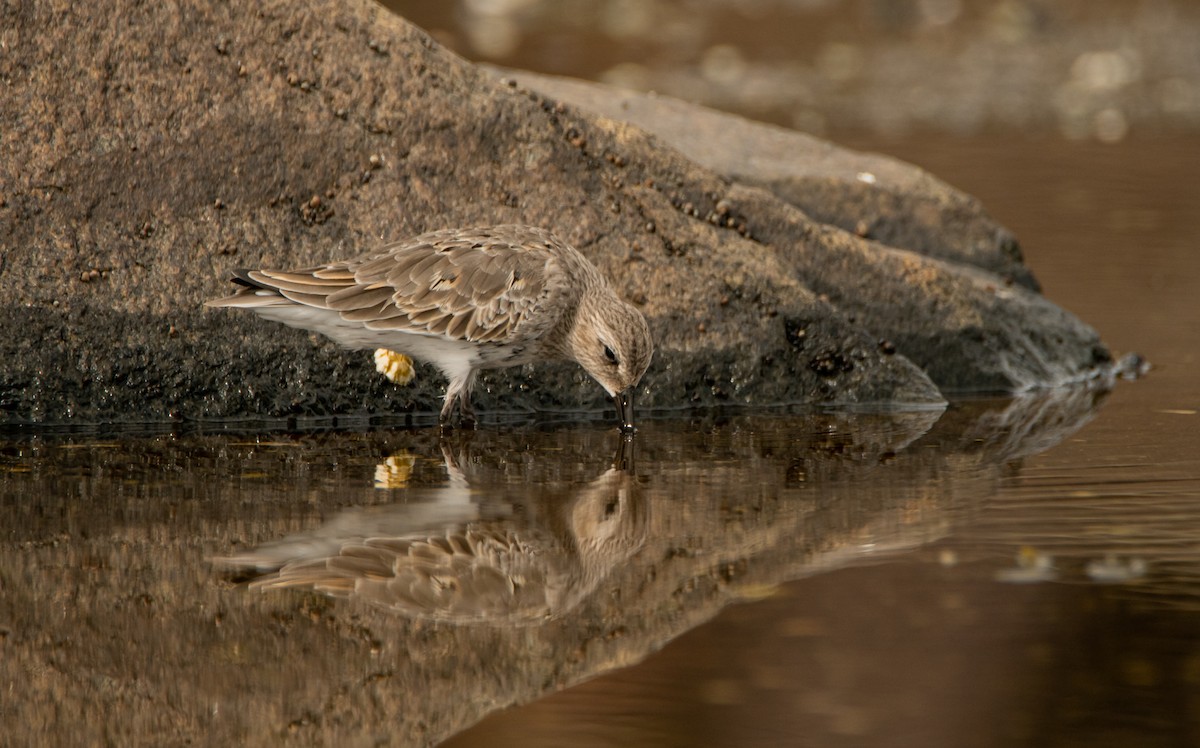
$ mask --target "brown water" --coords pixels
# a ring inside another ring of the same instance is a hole
[[[200,432],[6,434],[0,441],[0,710],[4,744],[116,744],[435,743],[456,734],[448,745],[1188,745],[1200,744],[1200,402],[1194,339],[1200,322],[1199,179],[1185,157],[1200,141],[1133,141],[1106,147],[1014,140],[890,142],[885,150],[918,162],[977,195],[1020,236],[1048,295],[1098,327],[1117,351],[1139,350],[1156,365],[1147,379],[1119,383],[1113,393],[1065,392],[1022,401],[961,403],[942,413],[717,414],[649,421],[625,453],[608,424],[517,424],[442,444],[432,430],[388,429],[385,424],[212,424]],[[311,591],[250,589],[210,560],[268,545],[262,563],[324,554],[352,537],[445,535],[468,527],[512,539],[518,588],[498,595],[486,574],[456,578],[478,595],[459,606],[386,589],[344,601]],[[632,458],[632,473],[610,470]]]

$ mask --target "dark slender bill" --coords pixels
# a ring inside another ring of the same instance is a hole
[[[634,472],[634,461],[635,451],[634,447],[635,439],[635,434],[631,431],[624,431],[623,428],[619,438],[618,448],[612,466],[621,471],[632,473]]]
[[[616,408],[619,421],[619,427],[622,432],[630,434],[636,431],[633,420],[633,390],[629,389],[614,395],[613,398]]]

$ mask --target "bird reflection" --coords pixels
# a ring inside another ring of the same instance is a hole
[[[586,485],[538,500],[544,510],[533,517],[514,518],[510,502],[495,502],[486,490],[473,489],[453,450],[444,442],[441,448],[450,479],[433,503],[403,504],[347,512],[318,529],[241,555],[214,560],[222,568],[261,575],[250,583],[250,588],[265,591],[289,588],[310,589],[336,597],[361,599],[407,617],[461,623],[528,624],[563,615],[576,607],[618,565],[634,554],[645,543],[648,513],[632,471],[632,439],[623,435],[612,467]],[[387,462],[376,473],[387,472]]]

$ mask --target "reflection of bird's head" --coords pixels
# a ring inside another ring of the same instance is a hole
[[[435,524],[419,522],[404,527],[404,520],[429,519],[412,514],[418,503],[345,514],[356,521],[348,522],[339,517],[318,530],[222,563],[226,567],[267,572],[251,584],[257,589],[306,588],[334,596],[359,598],[408,617],[463,623],[530,624],[571,611],[615,568],[645,543],[647,511],[630,473],[612,468],[565,501],[554,502],[561,512],[550,527],[540,524],[517,526],[509,519],[480,519],[476,504],[455,502],[445,507],[462,517]],[[377,524],[363,524],[373,518]]]
[[[604,566],[607,574],[608,567],[627,558],[645,542],[648,524],[648,509],[635,478],[632,474],[617,468],[611,468],[579,492],[571,504],[566,518],[585,566],[594,565]]]

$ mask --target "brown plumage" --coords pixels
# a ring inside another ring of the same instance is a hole
[[[264,591],[289,588],[310,589],[327,595],[359,599],[408,617],[459,623],[530,624],[569,613],[620,565],[644,545],[648,526],[648,508],[631,473],[615,467],[555,503],[555,516],[533,524],[517,523],[508,518],[466,518],[411,532],[392,533],[406,521],[421,524],[412,511],[438,503],[409,503],[375,508],[376,514],[348,513],[326,527],[236,556],[212,559],[220,568],[257,575],[250,587]],[[440,505],[446,513],[466,508],[451,501]]]
[[[477,371],[555,359],[574,360],[584,367],[616,400],[623,428],[632,429],[631,392],[649,365],[654,346],[642,313],[616,296],[606,280],[584,256],[541,228],[508,225],[493,227],[436,231],[385,246],[369,255],[298,270],[240,270],[233,281],[243,286],[231,296],[209,302],[209,306],[247,307],[265,318],[324,334],[347,348],[392,349],[439,366],[449,380],[441,421],[448,424],[456,406],[463,421],[474,421],[469,396]]]

